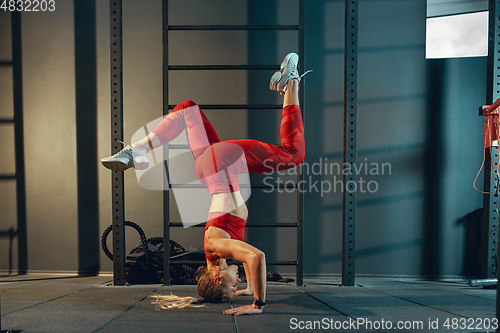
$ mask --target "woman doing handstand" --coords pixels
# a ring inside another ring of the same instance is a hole
[[[204,234],[204,250],[208,265],[198,272],[198,292],[205,302],[218,302],[229,299],[236,295],[255,295],[253,304],[223,311],[227,314],[256,314],[262,312],[265,304],[266,290],[266,264],[264,252],[244,242],[244,232],[248,211],[240,191],[237,176],[243,173],[265,173],[295,167],[304,160],[305,152],[304,129],[299,104],[299,82],[301,77],[297,71],[298,56],[294,53],[289,53],[283,60],[280,70],[271,77],[270,88],[284,94],[280,133],[281,146],[248,139],[238,140],[220,141],[214,129],[200,108],[193,101],[185,101],[179,104],[144,138],[110,157],[102,159],[103,165],[112,170],[121,171],[131,167],[138,169],[146,169],[149,165],[146,155],[147,152],[172,140],[185,130],[190,148],[195,159],[195,172],[199,181],[207,187],[212,199]],[[237,291],[237,286],[240,281],[236,264],[228,266],[225,261],[231,257],[243,263],[247,280],[247,289]],[[201,302],[194,298],[185,298],[187,303]]]

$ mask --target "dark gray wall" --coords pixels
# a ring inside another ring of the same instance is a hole
[[[23,51],[23,78],[26,184],[26,200],[28,255],[28,270],[78,270],[77,203],[75,99],[75,75],[73,1],[62,1],[57,4],[58,8],[55,12],[22,13]],[[2,180],[1,218],[0,229],[4,230],[17,225],[15,194],[15,182]],[[11,135],[2,146],[2,170],[12,174],[14,143]],[[1,240],[2,247],[1,268],[8,269],[9,239],[5,238]],[[5,76],[10,72],[10,68],[2,68],[2,83],[12,91],[12,76]],[[5,113],[12,114],[12,97],[7,97],[0,102]],[[11,40],[4,34],[10,34],[10,29],[2,30],[2,47]],[[17,269],[16,241],[14,239],[13,254],[13,268]],[[11,131],[13,125],[2,125],[0,131]],[[9,60],[11,55],[2,53],[3,59]],[[2,13],[2,25],[7,22],[3,17],[8,14]]]
[[[425,240],[432,245],[425,249],[424,255],[434,258],[430,267],[424,263],[423,269],[436,275],[458,274],[475,275],[478,268],[478,235],[480,227],[479,216],[473,211],[482,207],[482,195],[473,189],[472,183],[479,169],[483,155],[483,139],[481,134],[483,130],[483,117],[479,117],[475,111],[486,97],[486,57],[479,58],[445,59],[428,61],[428,89],[429,93],[427,158],[433,162],[427,164],[427,188],[431,202],[427,202],[427,207],[426,232]],[[483,189],[483,178],[481,173],[476,184],[477,189]]]
[[[425,60],[425,2],[417,0],[367,1],[359,2],[359,66],[358,167],[365,163],[358,178],[364,181],[365,193],[358,192],[356,272],[362,274],[407,275],[475,275],[471,254],[478,250],[468,236],[479,226],[468,214],[481,207],[481,196],[471,186],[482,159],[482,120],[477,115],[477,107],[485,102],[485,58]],[[75,140],[75,45],[72,1],[59,1],[56,13],[23,14],[23,48],[27,182],[28,270],[78,271],[78,211],[76,153],[78,146],[86,144]],[[317,174],[310,169],[305,175],[305,274],[337,274],[341,272],[342,193],[338,182],[342,178],[335,166],[342,165],[343,115],[344,0],[307,0],[306,5],[306,39],[305,68],[315,70],[301,83],[307,98],[301,103],[306,113],[307,164],[333,165],[334,170]],[[132,134],[145,124],[161,116],[161,1],[125,1],[123,8],[124,30],[124,97],[125,141],[130,142]],[[297,50],[297,32],[171,32],[170,43],[170,64],[278,64],[285,54]],[[170,77],[170,105],[190,98],[200,104],[221,103],[280,103],[280,95],[267,89],[271,72],[172,73]],[[171,24],[295,24],[297,20],[297,1],[200,1],[171,1]],[[110,154],[109,46],[109,10],[107,1],[96,1],[98,157]],[[276,110],[240,111],[206,111],[221,139],[251,138],[278,143],[280,111]],[[126,219],[140,223],[149,238],[162,235],[162,192],[141,189],[132,170],[125,174],[126,201]],[[296,220],[295,193],[265,193],[254,189],[249,201],[249,222],[290,222]],[[295,260],[295,234],[294,229],[247,229],[247,240],[266,252],[268,260]],[[111,221],[111,172],[98,166],[99,230],[103,231]],[[0,232],[16,226],[15,187],[11,181],[1,181]],[[9,96],[9,69],[0,67],[0,110],[2,118],[12,113],[12,100]],[[185,245],[202,245],[202,228],[179,228],[172,231],[172,238]],[[13,156],[12,128],[0,124],[1,156]],[[9,16],[0,12],[0,40],[2,46],[10,43]],[[0,269],[9,269],[9,239],[4,237],[0,241]],[[10,172],[14,165],[11,158],[1,158],[0,172]],[[111,263],[101,252],[99,266],[101,271],[112,271]],[[333,189],[321,193],[308,186],[315,184],[335,185]],[[126,239],[129,250],[137,241],[136,232],[129,230]],[[8,46],[0,49],[1,60],[9,58]],[[294,272],[290,267],[269,267],[280,272]],[[264,181],[265,175],[251,177],[255,183]],[[176,208],[172,206],[173,220],[180,221]],[[284,181],[295,176],[273,175]],[[17,267],[14,239],[13,268]]]

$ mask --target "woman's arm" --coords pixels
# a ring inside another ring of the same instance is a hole
[[[254,296],[258,301],[265,302],[266,290],[266,267],[265,254],[258,249],[244,242],[237,240],[222,238],[218,238],[216,239],[211,239],[210,244],[218,255],[224,258],[233,258],[247,264],[249,269],[254,292]],[[224,314],[233,314],[237,315],[248,314],[257,314],[262,312],[264,307],[260,307],[252,304],[247,306],[244,306],[224,311]]]

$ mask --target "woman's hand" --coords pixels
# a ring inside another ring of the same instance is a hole
[[[236,291],[235,296],[252,296],[253,294],[253,288],[247,288],[245,289]]]
[[[236,308],[230,309],[223,311],[224,314],[229,315],[242,315],[259,314],[263,312],[264,307],[259,307],[253,304],[249,305],[243,306]]]
[[[219,261],[219,265],[221,269],[226,269],[228,266],[226,262],[226,259],[222,258],[220,258]]]

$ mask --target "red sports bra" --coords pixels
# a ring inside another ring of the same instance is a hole
[[[235,239],[237,240],[244,241],[245,230],[246,220],[231,214],[227,213],[218,212],[208,213],[208,221],[206,222],[205,231],[211,226],[216,227],[225,231],[230,235],[231,239]],[[212,257],[208,256],[205,249],[205,257],[209,260],[213,262],[221,258],[218,256]]]

